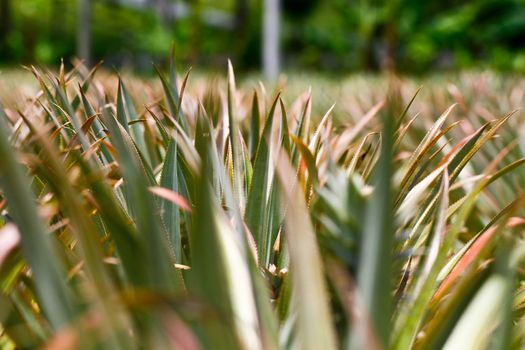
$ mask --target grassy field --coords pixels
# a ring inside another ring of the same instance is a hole
[[[71,71],[4,71],[0,73],[0,177],[2,221],[0,232],[0,347],[7,349],[407,349],[518,349],[525,346],[523,313],[525,304],[524,269],[524,115],[516,109],[524,105],[525,79],[486,73],[470,73],[415,79],[373,76],[350,76],[339,79],[295,74],[269,87],[250,77],[236,84],[232,67],[221,77],[212,78],[204,74],[177,75],[170,69],[153,79],[78,68]]]

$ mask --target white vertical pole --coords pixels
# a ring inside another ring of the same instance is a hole
[[[76,36],[77,44],[77,54],[80,59],[84,60],[84,64],[88,66],[90,65],[91,53],[91,7],[90,0],[77,0],[77,38]]]
[[[277,79],[280,71],[280,27],[281,23],[280,12],[280,0],[264,0],[263,19],[263,45],[262,49],[263,73],[266,79],[271,80]]]

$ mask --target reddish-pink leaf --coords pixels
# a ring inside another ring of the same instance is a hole
[[[14,248],[18,246],[20,242],[20,234],[17,227],[13,224],[9,223],[0,229],[0,266],[4,262]]]
[[[150,192],[179,206],[183,211],[191,212],[191,208],[186,199],[179,194],[173,191],[166,188],[154,186],[155,187],[149,187]]]

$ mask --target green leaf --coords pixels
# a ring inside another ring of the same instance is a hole
[[[182,277],[173,269],[173,262],[168,249],[173,249],[170,244],[168,234],[165,229],[157,204],[148,188],[151,184],[138,152],[130,138],[121,125],[116,122],[115,118],[107,113],[103,113],[105,123],[109,130],[111,139],[119,155],[119,160],[127,192],[127,202],[137,226],[141,243],[145,248],[148,264],[147,269],[150,286],[165,290],[180,290],[183,286]]]
[[[307,349],[336,349],[337,346],[323,271],[323,266],[315,235],[304,199],[304,194],[295,182],[295,174],[288,161],[281,151],[281,157],[277,159],[275,166],[286,211],[285,222],[285,234],[290,256],[290,268],[293,272],[291,276],[293,283],[292,312],[297,314],[297,335],[296,340],[298,348]]]
[[[167,105],[170,112],[172,118],[177,121],[181,124],[184,131],[187,132],[189,131],[188,123],[182,112],[183,111],[178,110],[178,106],[180,105],[180,100],[178,92],[175,85],[176,85],[175,80],[172,85],[168,81],[164,74],[160,70],[159,68],[155,66],[158,75],[161,80],[162,85],[166,99]],[[175,76],[175,74],[172,75]]]
[[[254,165],[253,176],[247,202],[245,214],[245,221],[255,240],[260,254],[260,259],[264,259],[269,253],[267,250],[269,237],[264,234],[263,224],[267,219],[267,210],[268,194],[270,183],[270,168],[269,140],[273,124],[275,109],[279,98],[279,94],[274,101],[266,119],[261,138],[258,147]]]
[[[392,261],[393,234],[392,223],[392,210],[393,206],[391,189],[392,169],[393,126],[394,120],[390,114],[385,114],[383,120],[381,152],[377,167],[374,169],[373,180],[374,191],[367,207],[364,220],[363,235],[358,274],[358,289],[361,296],[364,309],[368,314],[379,341],[385,347],[388,343],[390,332],[391,297]],[[365,340],[357,340],[359,344]]]
[[[199,118],[196,134],[196,145],[202,160],[201,166],[199,188],[194,215],[193,231],[190,237],[192,267],[188,287],[192,293],[206,301],[212,309],[212,314],[201,321],[199,326],[204,330],[204,341],[207,346],[229,349],[242,349],[242,339],[239,338],[240,334],[235,331],[236,327],[234,318],[235,314],[229,280],[229,274],[228,253],[224,249],[226,235],[232,235],[227,223],[221,217],[217,206],[218,200],[211,186],[213,166],[209,151],[210,137],[210,130],[204,118]]]
[[[245,188],[242,178],[243,180],[244,168],[243,170],[244,160],[239,127],[236,114],[235,97],[236,92],[235,79],[232,66],[230,61],[228,61],[228,113],[229,135],[229,139],[231,147],[233,168],[232,180],[233,182],[233,191],[235,199],[243,213],[245,206]]]
[[[176,257],[178,262],[182,262],[181,224],[180,212],[178,206],[173,203],[163,199],[160,207],[163,215],[163,219],[169,234],[170,240],[174,248]],[[176,142],[172,138],[165,155],[163,168],[162,170],[160,183],[161,187],[167,188],[177,193],[180,193],[179,186],[178,171],[177,148]]]
[[[30,183],[20,164],[15,159],[12,147],[8,143],[8,132],[5,120],[5,114],[0,106],[0,157],[2,161],[0,165],[0,182],[4,194],[8,201],[10,212],[20,231],[22,242],[22,251],[32,271],[40,305],[55,330],[69,323],[73,319],[75,306],[74,297],[65,284],[65,274],[57,258],[56,254],[37,211],[34,194],[30,190]]]
[[[249,152],[252,159],[255,159],[257,148],[259,143],[260,131],[260,118],[259,103],[258,96],[256,91],[254,91],[252,102],[252,108],[250,120],[250,127]]]

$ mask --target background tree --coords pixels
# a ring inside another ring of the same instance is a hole
[[[11,28],[11,11],[10,0],[0,0],[0,49],[5,47],[8,44],[6,43],[8,36],[9,32]]]
[[[263,45],[262,49],[263,61],[263,73],[266,79],[273,80],[277,78],[280,70],[280,58],[281,60],[280,43],[281,17],[280,12],[280,0],[264,0],[263,13]]]
[[[77,26],[77,56],[84,60],[85,64],[89,66],[91,59],[91,7],[90,0],[77,0],[77,9],[78,13]]]

